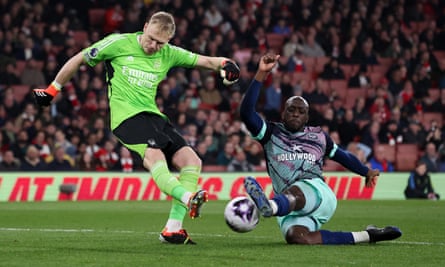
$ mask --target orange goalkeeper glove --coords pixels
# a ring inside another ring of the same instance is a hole
[[[40,106],[48,106],[50,105],[53,98],[60,92],[60,87],[62,86],[58,86],[55,82],[53,82],[45,89],[33,89],[33,93],[36,103]]]

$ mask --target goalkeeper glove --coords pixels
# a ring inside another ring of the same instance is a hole
[[[48,106],[50,105],[53,98],[60,92],[60,87],[62,87],[55,82],[53,82],[45,89],[33,89],[33,93],[36,103],[40,106]]]
[[[236,63],[233,62],[228,60],[223,60],[221,64],[222,67],[220,71],[220,75],[223,79],[224,86],[225,85],[230,85],[238,81],[240,74],[240,70]]]

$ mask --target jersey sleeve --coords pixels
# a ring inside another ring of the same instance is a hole
[[[196,66],[198,58],[197,54],[190,51],[177,46],[168,44],[168,57],[172,63],[172,67],[182,67],[191,68]]]
[[[85,62],[90,66],[93,67],[100,62],[109,59],[116,54],[116,50],[122,45],[126,45],[124,44],[126,37],[121,34],[111,34],[99,41],[86,48],[82,51]]]

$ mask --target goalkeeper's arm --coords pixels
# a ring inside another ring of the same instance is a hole
[[[78,70],[80,66],[83,62],[83,56],[81,52],[80,52],[74,56],[67,61],[62,67],[57,74],[53,82],[45,89],[39,88],[33,89],[33,94],[38,105],[43,106],[49,106],[54,97],[59,93],[64,84],[68,82]]]

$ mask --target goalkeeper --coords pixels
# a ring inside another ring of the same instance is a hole
[[[242,119],[254,138],[258,140],[264,148],[267,164],[268,172],[271,178],[275,195],[272,199],[268,199],[257,181],[252,177],[245,177],[244,184],[246,191],[254,201],[256,205],[264,217],[276,216],[281,231],[288,244],[344,244],[371,243],[398,238],[402,234],[397,227],[388,226],[384,228],[378,228],[374,226],[368,226],[366,230],[355,232],[336,232],[325,230],[320,230],[321,226],[329,221],[336,209],[337,201],[335,194],[325,182],[322,173],[323,161],[326,156],[340,163],[352,171],[366,178],[366,186],[370,187],[375,185],[379,171],[370,169],[364,165],[354,156],[338,147],[327,134],[319,127],[311,127],[305,126],[308,121],[309,105],[305,99],[300,96],[293,96],[286,100],[280,123],[264,121],[254,110],[262,83],[267,77],[279,59],[278,55],[267,54],[261,58],[257,72],[246,93],[241,104],[240,111]]]
[[[166,116],[158,108],[155,101],[158,85],[166,76],[168,71],[174,67],[181,67],[190,68],[197,67],[213,70],[224,75],[224,84],[230,84],[236,82],[239,76],[239,67],[228,58],[203,56],[169,44],[175,33],[175,23],[172,15],[165,12],[157,12],[150,17],[145,24],[142,32],[123,34],[112,34],[86,48],[68,60],[60,70],[49,87],[45,89],[34,89],[33,93],[37,103],[42,106],[48,106],[60,91],[63,85],[69,81],[83,63],[93,67],[100,62],[105,62],[109,102],[111,117],[111,128],[115,136],[128,148],[138,153],[143,160],[143,165],[151,174],[158,187],[165,193],[173,198],[168,220],[159,238],[163,242],[177,244],[195,244],[190,238],[183,226],[183,220],[187,212],[191,218],[199,217],[202,203],[207,201],[208,195],[206,191],[198,189],[198,180],[201,169],[201,161],[192,148],[188,146],[184,139],[174,128]],[[175,177],[169,170],[169,163],[179,171],[179,178]]]

